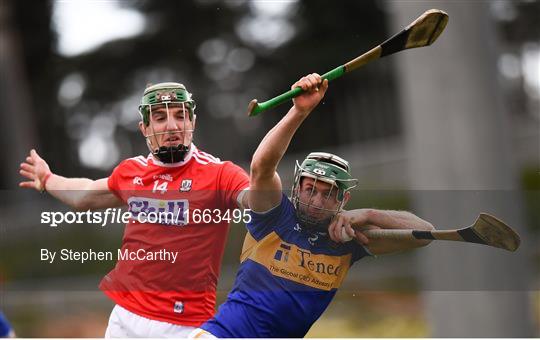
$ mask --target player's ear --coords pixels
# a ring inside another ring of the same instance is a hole
[[[147,128],[143,122],[144,121],[140,121],[138,125],[139,127],[139,129],[145,138],[147,136],[146,129]]]
[[[350,192],[345,192],[344,195],[343,202],[343,206],[345,206],[348,202],[350,200],[351,194]]]
[[[193,114],[193,119],[192,121],[193,129],[195,129],[196,123],[196,116],[197,118],[196,114]]]

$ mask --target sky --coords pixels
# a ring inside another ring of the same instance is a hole
[[[59,34],[59,43],[57,47],[59,54],[66,56],[74,56],[97,48],[104,43],[117,39],[135,36],[143,32],[145,27],[145,19],[143,15],[136,10],[118,7],[118,1],[59,0],[54,2],[53,17],[53,22],[55,29]]]

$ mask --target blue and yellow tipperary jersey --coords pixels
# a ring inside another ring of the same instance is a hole
[[[245,239],[241,257],[241,265],[232,290],[229,294],[226,302],[220,306],[216,316],[200,327],[218,337],[248,338],[263,337],[304,337],[312,325],[328,306],[345,277],[351,265],[356,261],[369,254],[365,248],[354,241],[341,244],[334,243],[325,235],[307,232],[299,227],[294,206],[284,194],[279,206],[264,214],[251,213],[252,219],[247,226],[248,232]]]
[[[0,337],[8,337],[10,334],[12,330],[11,326],[8,321],[4,316],[2,312],[0,310]]]

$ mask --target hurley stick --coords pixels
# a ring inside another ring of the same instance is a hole
[[[474,243],[481,244],[504,249],[509,251],[513,251],[517,250],[520,244],[520,237],[515,231],[502,221],[486,213],[481,213],[476,220],[473,225],[465,228],[450,230],[442,230],[426,231],[402,229],[387,229],[367,230],[362,232],[369,238],[378,239],[410,240],[415,239],[443,240]]]
[[[331,81],[372,61],[403,50],[427,46],[431,45],[439,36],[445,28],[448,21],[448,15],[443,11],[436,9],[431,9],[424,13],[408,26],[400,32],[376,47],[352,60],[322,75],[322,78]],[[262,103],[258,103],[256,99],[253,99],[248,106],[248,116],[254,116],[261,112],[279,105],[299,95],[304,90],[298,87]]]

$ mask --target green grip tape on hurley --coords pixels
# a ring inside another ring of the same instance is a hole
[[[300,87],[297,87],[273,98],[267,101],[261,103],[257,103],[255,107],[249,112],[249,116],[255,116],[259,113],[282,104],[304,92]],[[346,71],[344,65],[342,65],[326,73],[321,76],[322,79],[328,79],[329,82],[343,75]]]

